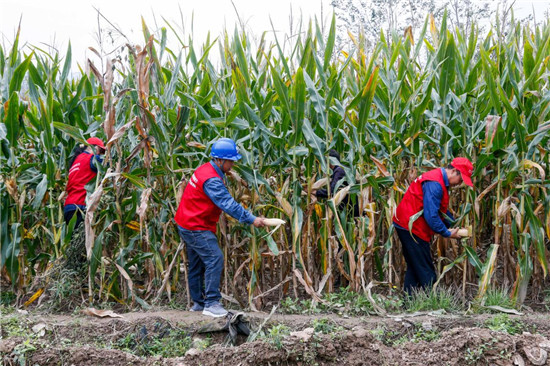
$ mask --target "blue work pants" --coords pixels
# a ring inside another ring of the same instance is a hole
[[[402,245],[402,250],[407,266],[404,283],[404,290],[411,296],[415,290],[424,289],[429,290],[436,279],[436,274],[431,253],[430,243],[421,239],[407,230],[401,228],[395,227],[397,233]]]
[[[218,240],[215,234],[210,231],[194,231],[185,229],[178,225],[178,231],[180,236],[186,245],[188,264],[188,284],[191,297],[195,304],[207,307],[220,301],[221,297],[220,289],[220,283],[224,262],[223,254],[218,245]]]

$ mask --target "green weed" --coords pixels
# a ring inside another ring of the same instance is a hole
[[[0,320],[0,333],[2,338],[17,337],[26,337],[29,333],[29,327],[25,324],[24,320],[21,320],[16,317],[2,317]]]
[[[26,339],[25,341],[15,346],[14,350],[12,351],[11,355],[18,364],[23,366],[27,364],[27,359],[29,351],[31,353],[36,350],[36,348],[33,344],[31,339]]]
[[[11,291],[1,291],[0,294],[0,313],[2,314],[6,314],[9,309],[13,309],[12,311],[16,310],[14,308],[9,306],[11,304],[15,301],[16,297],[15,293]]]
[[[430,342],[438,340],[441,336],[440,332],[437,330],[433,329],[427,330],[421,327],[419,327],[414,333],[410,341],[416,343],[421,341]]]
[[[450,289],[437,288],[436,290],[418,290],[413,295],[406,298],[404,303],[407,310],[411,312],[420,311],[432,311],[442,309],[448,312],[455,312],[463,309],[464,307],[463,303],[459,296],[455,292],[454,290]]]
[[[283,324],[279,324],[270,328],[265,338],[266,338],[268,342],[278,349],[281,349],[284,338],[290,334],[290,328],[287,326]]]
[[[476,313],[480,313],[495,312],[494,310],[486,308],[489,306],[497,306],[505,308],[513,309],[515,306],[514,302],[510,295],[509,289],[499,288],[490,288],[485,294],[482,300],[476,299],[472,302],[472,310]]]
[[[498,341],[493,339],[489,341],[480,345],[480,346],[473,348],[467,347],[465,354],[465,360],[468,365],[476,365],[480,363],[484,358],[485,353]]]
[[[192,347],[193,343],[192,339],[185,331],[177,330],[172,330],[166,335],[159,334],[157,337],[148,337],[150,336],[141,337],[133,333],[129,334],[122,338],[115,344],[115,348],[141,356],[161,356],[166,358],[181,357]]]
[[[508,314],[498,314],[489,319],[484,322],[485,327],[489,329],[494,331],[503,332],[513,335],[522,333],[526,326],[519,320],[511,318]]]
[[[312,325],[316,333],[331,334],[336,334],[343,331],[344,329],[343,327],[339,326],[333,321],[327,318],[320,318],[322,319],[317,319],[313,320]]]

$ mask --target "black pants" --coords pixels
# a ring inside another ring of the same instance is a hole
[[[404,289],[410,296],[414,290],[430,288],[437,278],[431,253],[430,243],[421,239],[407,230],[396,227],[396,231],[401,242],[403,254],[407,264],[407,270],[405,276]]]
[[[74,228],[75,230],[83,221],[83,211],[77,208],[74,210],[66,210],[64,211],[64,215],[65,223],[68,225],[70,221],[75,214],[77,215],[76,222]]]

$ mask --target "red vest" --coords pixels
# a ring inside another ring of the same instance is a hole
[[[205,193],[203,189],[203,185],[208,179],[216,177],[221,179],[214,167],[209,162],[197,168],[188,183],[185,189],[175,217],[175,220],[178,225],[188,230],[207,230],[216,233],[216,226],[222,210],[215,205],[212,201]]]
[[[67,197],[65,201],[65,205],[73,204],[80,205],[85,205],[86,193],[85,185],[93,179],[98,174],[91,169],[90,162],[94,155],[87,153],[82,153],[76,157],[69,171],[68,180],[66,189],[67,193]]]
[[[441,168],[438,168],[425,173],[413,181],[407,190],[402,200],[397,208],[393,218],[393,222],[402,227],[408,230],[410,217],[419,212],[423,209],[423,198],[422,183],[426,181],[434,181],[439,183],[443,190],[443,196],[440,205],[440,212],[446,213],[449,203],[449,197],[447,188],[445,184]],[[423,240],[430,242],[435,233],[429,226],[422,215],[413,223],[412,232]]]

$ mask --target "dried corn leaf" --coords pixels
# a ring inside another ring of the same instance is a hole
[[[206,149],[206,146],[204,144],[194,141],[190,141],[189,143],[188,141],[186,145],[189,147],[204,149]]]
[[[88,61],[88,67],[89,69],[94,75],[97,79],[100,84],[101,84],[102,88],[104,83],[103,76],[95,66],[91,60],[89,58]]]
[[[488,115],[485,120],[486,126],[486,135],[485,133],[486,138],[485,145],[487,146],[491,146],[497,131],[498,127],[498,126],[502,120],[502,117],[495,115]]]
[[[18,193],[17,184],[15,178],[8,178],[4,182],[9,195],[13,198],[15,202],[18,202],[19,198],[18,197]]]
[[[136,221],[133,220],[126,224],[126,227],[130,228],[132,230],[140,232],[140,224]]]
[[[121,315],[116,313],[111,310],[100,310],[93,308],[87,308],[82,310],[82,313],[86,315],[99,317],[102,318],[106,317],[117,318],[125,318]]]
[[[476,199],[474,203],[474,207],[475,211],[478,216],[480,215],[480,203],[483,198],[498,184],[498,180],[497,180],[494,182],[485,189]]]
[[[109,58],[108,58],[106,62],[106,70],[104,78],[103,90],[104,94],[104,106],[103,104],[104,111],[108,111],[110,106],[111,93],[112,85],[114,79],[114,75],[113,71],[114,69],[113,64],[113,60]]]
[[[123,136],[127,129],[131,127],[135,121],[135,119],[120,127],[110,138],[107,143],[107,148],[109,148],[109,147]]]
[[[311,189],[315,191],[327,186],[329,179],[328,177],[324,177],[326,178],[322,178],[313,183]]]
[[[280,205],[283,209],[286,215],[290,218],[291,218],[293,214],[293,210],[292,207],[288,201],[283,197],[281,193],[277,192],[276,192],[275,196]]]
[[[539,172],[540,176],[543,181],[545,180],[545,172],[541,165],[537,163],[527,159],[525,159],[524,161],[523,159],[522,166],[526,169],[531,169],[536,168]]]
[[[24,307],[26,307],[28,306],[36,300],[43,294],[44,290],[43,288],[40,288],[37,292],[32,295],[24,304]]]
[[[143,189],[141,197],[140,204],[140,205],[136,211],[139,217],[140,221],[140,226],[142,226],[146,216],[148,206],[148,202],[153,189],[149,188],[148,188],[144,190]]]
[[[373,156],[371,154],[370,158],[375,164],[377,167],[380,173],[385,177],[389,177],[390,175],[390,174],[384,164],[379,160]]]
[[[349,191],[351,188],[351,186],[347,186],[337,192],[332,200],[333,200],[336,207],[343,201],[349,192]]]
[[[509,196],[502,201],[502,203],[497,203],[498,208],[497,209],[497,216],[499,219],[503,219],[511,209],[511,196]]]

